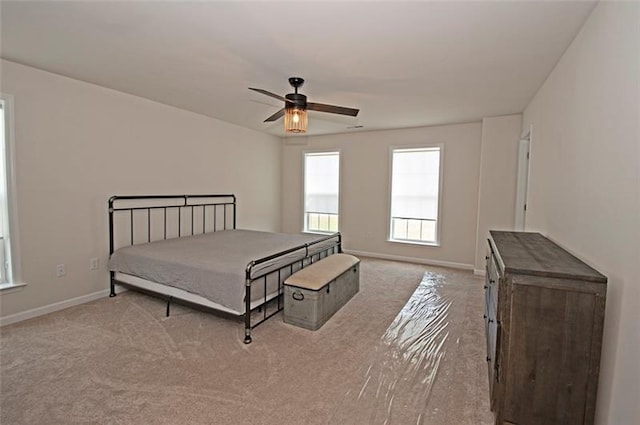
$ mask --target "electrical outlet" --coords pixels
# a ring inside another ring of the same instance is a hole
[[[58,277],[62,277],[66,276],[66,268],[64,264],[60,264],[56,266],[56,276]]]
[[[98,270],[99,268],[99,259],[97,258],[91,258],[90,261],[90,270]]]

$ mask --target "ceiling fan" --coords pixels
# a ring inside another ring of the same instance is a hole
[[[294,93],[287,94],[284,97],[262,89],[254,88],[249,89],[280,100],[284,102],[284,107],[273,115],[267,118],[264,122],[270,122],[278,120],[283,116],[285,117],[285,131],[292,133],[306,133],[308,123],[307,110],[309,110],[357,117],[359,109],[338,106],[318,103],[308,102],[305,95],[298,93],[298,88],[304,84],[304,79],[299,77],[289,77],[289,83],[294,89]]]

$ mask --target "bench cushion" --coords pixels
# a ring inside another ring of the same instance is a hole
[[[357,257],[347,254],[333,254],[295,273],[286,279],[284,283],[286,285],[317,291],[335,279],[351,267],[355,265],[360,261]]]

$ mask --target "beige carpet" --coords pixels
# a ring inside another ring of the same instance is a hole
[[[243,328],[239,322],[174,304],[170,318],[165,318],[165,301],[131,291],[0,329],[0,421],[1,425],[26,424],[390,424],[492,424],[488,403],[484,337],[482,280],[468,272],[388,261],[362,259],[360,292],[318,331],[308,331],[285,324],[278,315],[254,330],[254,343],[242,344]]]

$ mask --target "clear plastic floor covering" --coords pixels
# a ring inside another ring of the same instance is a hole
[[[486,379],[486,371],[481,361],[484,347],[478,347],[476,334],[474,346],[466,346],[462,332],[466,328],[465,321],[474,320],[481,324],[482,307],[467,303],[468,288],[462,286],[478,282],[452,282],[441,274],[427,272],[416,290],[373,349],[375,353],[373,359],[363,372],[360,386],[349,390],[328,423],[335,424],[459,424],[463,423],[476,424],[492,423],[492,418],[488,411],[488,393],[486,397],[486,404],[478,406],[468,405],[464,392],[477,387],[477,380]],[[430,401],[435,398],[438,408],[431,408]]]

